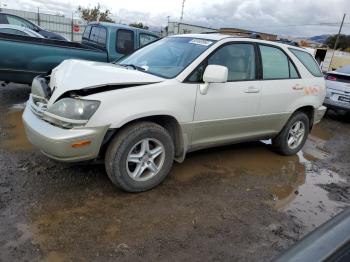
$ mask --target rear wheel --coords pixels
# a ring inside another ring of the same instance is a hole
[[[156,186],[163,181],[169,172],[172,166],[174,155],[174,145],[171,137],[164,128],[151,122],[141,122],[129,126],[123,129],[111,142],[107,149],[105,160],[105,165],[107,173],[112,182],[117,186],[128,192],[139,192],[148,190]]]
[[[294,113],[278,136],[272,139],[272,144],[275,149],[280,153],[284,155],[292,155],[298,153],[304,145],[306,141],[307,137],[309,133],[309,125],[310,127],[309,119],[305,113],[301,112]]]

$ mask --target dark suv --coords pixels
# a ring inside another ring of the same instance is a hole
[[[38,33],[44,37],[50,39],[67,41],[67,39],[60,35],[43,29],[37,25],[28,20],[18,16],[10,14],[4,13],[0,13],[0,24],[7,24],[16,25],[28,28]]]

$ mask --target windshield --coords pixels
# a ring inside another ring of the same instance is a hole
[[[349,65],[347,66],[346,66],[339,68],[336,70],[334,71],[345,74],[350,74],[350,65]]]
[[[129,65],[136,69],[139,69],[152,74],[166,78],[172,78],[178,75],[182,71],[212,44],[214,43],[214,41],[188,37],[171,37],[162,39],[139,50],[127,57],[119,61],[118,64],[126,66]]]

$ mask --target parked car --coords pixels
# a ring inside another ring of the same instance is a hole
[[[44,38],[43,36],[32,30],[28,28],[23,27],[14,25],[0,24],[0,33],[2,33],[18,35],[32,37],[40,38]]]
[[[131,53],[136,49],[153,41],[158,39],[158,36],[153,33],[146,30],[136,28],[122,25],[109,23],[99,23],[90,23],[85,29],[81,43],[70,42],[45,39],[36,39],[16,35],[0,34],[0,81],[15,82],[20,83],[31,84],[35,76],[46,73],[51,70],[66,59],[72,58],[89,60],[107,62],[115,61],[123,56]]]
[[[44,37],[45,38],[56,40],[61,40],[66,41],[68,40],[64,37],[56,33],[51,32],[44,29],[30,21],[19,16],[14,15],[12,14],[4,13],[0,13],[0,24],[4,24],[15,25],[28,28],[38,33]]]
[[[348,65],[327,73],[325,76],[326,82],[326,86],[327,90],[326,97],[324,103],[328,108],[339,109],[344,110],[350,112],[350,65]]]
[[[140,49],[116,64],[111,64],[78,60],[66,60],[53,70],[50,76],[34,78],[31,94],[23,115],[24,123],[28,139],[48,156],[59,161],[74,162],[99,158],[104,158],[108,176],[114,184],[127,191],[134,192],[149,190],[162,182],[169,172],[174,160],[182,162],[187,152],[210,147],[246,141],[272,138],[272,146],[283,155],[293,155],[302,148],[313,125],[320,121],[327,109],[322,105],[325,95],[325,80],[314,58],[302,48],[255,39],[233,37],[217,34],[195,34],[167,37]]]

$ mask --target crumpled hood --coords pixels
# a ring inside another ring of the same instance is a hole
[[[113,85],[138,84],[160,82],[164,80],[163,78],[139,71],[122,67],[114,64],[81,60],[75,60],[72,59],[64,61],[58,66],[52,70],[50,82],[50,87],[53,92],[49,104],[53,103],[58,98],[67,91],[74,90],[103,87]]]

